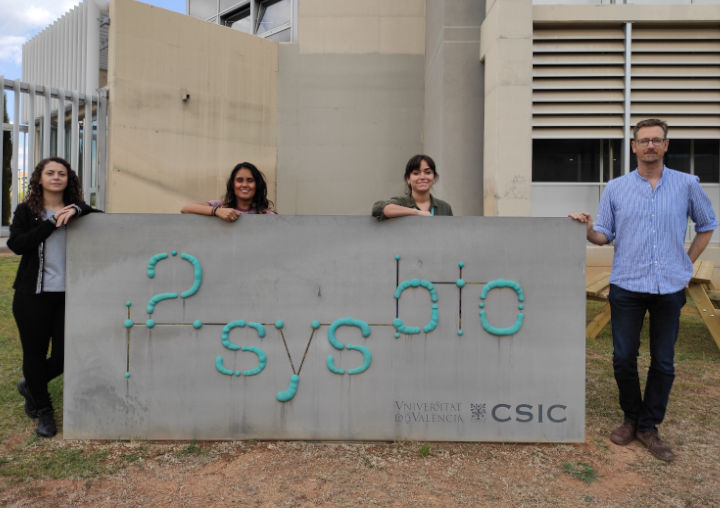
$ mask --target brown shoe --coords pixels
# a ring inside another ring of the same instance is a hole
[[[630,443],[635,439],[636,429],[636,425],[632,422],[626,419],[622,424],[613,431],[610,436],[610,440],[614,443],[618,445],[624,446]]]
[[[666,461],[673,461],[676,457],[668,445],[661,440],[656,432],[644,431],[638,431],[636,434],[637,439],[646,446],[651,453],[658,459]]]

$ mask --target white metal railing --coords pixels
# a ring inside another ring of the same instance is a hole
[[[26,191],[30,176],[36,163],[44,158],[55,156],[65,158],[79,175],[85,201],[99,208],[105,207],[105,186],[107,114],[107,91],[101,89],[95,94],[86,94],[22,82],[18,80],[7,80],[0,74],[0,110],[9,112],[9,124],[3,119],[1,133],[10,132],[12,145],[11,170],[12,177],[11,206],[13,210]],[[0,142],[0,161],[4,160],[3,154],[4,144]],[[4,192],[0,192],[0,208],[6,196]],[[7,236],[7,226],[2,226],[2,236]],[[23,107],[25,112],[20,119]]]

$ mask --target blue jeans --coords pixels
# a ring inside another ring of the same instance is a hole
[[[619,401],[626,420],[631,421],[637,425],[638,430],[657,432],[657,427],[664,419],[668,400],[674,377],[674,348],[678,333],[680,312],[686,301],[684,289],[667,295],[632,292],[611,284],[609,294],[614,351],[613,356],[614,375],[619,389]],[[637,365],[637,359],[640,342],[640,333],[646,311],[649,311],[650,324],[649,329],[649,341],[651,360],[646,382],[644,399],[641,394]]]

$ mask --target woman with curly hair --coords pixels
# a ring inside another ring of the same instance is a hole
[[[192,203],[186,205],[181,209],[181,213],[191,213],[210,216],[216,216],[228,222],[235,222],[241,214],[276,214],[272,209],[273,203],[267,199],[267,186],[263,174],[252,164],[248,162],[241,162],[234,167],[226,184],[226,193],[223,200],[211,200],[206,202]]]
[[[75,218],[91,212],[92,208],[83,201],[78,177],[65,159],[54,157],[40,161],[32,174],[26,199],[15,210],[7,245],[12,251],[22,256],[14,284],[13,314],[18,327],[23,353],[23,378],[17,383],[18,390],[25,399],[25,413],[32,418],[38,418],[37,436],[52,437],[57,433],[48,387],[48,382],[63,373],[64,339],[66,225]],[[47,351],[52,344],[50,357]]]

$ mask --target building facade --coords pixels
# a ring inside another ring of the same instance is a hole
[[[720,206],[720,1],[395,0],[391,2],[346,0],[187,0],[188,17],[128,0],[111,0],[109,10],[107,84],[109,99],[107,209],[118,212],[176,212],[185,201],[218,198],[230,168],[241,159],[256,162],[270,178],[278,211],[287,214],[366,214],[373,201],[404,191],[403,166],[411,155],[422,152],[435,157],[440,178],[435,191],[461,215],[518,216],[559,216],[581,208],[594,212],[606,181],[634,168],[629,146],[632,125],[641,118],[660,117],[670,124],[668,166],[698,175],[714,204]]]

